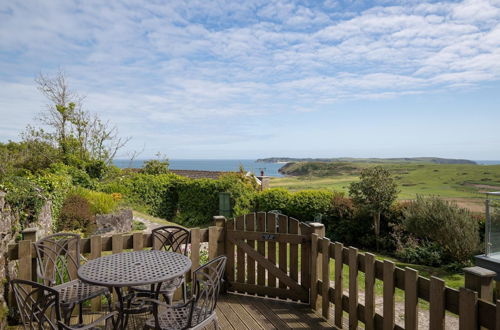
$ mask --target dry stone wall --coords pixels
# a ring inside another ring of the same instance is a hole
[[[9,262],[7,257],[8,245],[15,242],[15,238],[19,234],[18,227],[18,218],[5,201],[5,193],[0,191],[0,277],[1,281],[0,290],[0,329],[6,328],[7,322],[8,309],[6,304],[8,293],[8,280],[14,276],[16,271],[15,262]]]

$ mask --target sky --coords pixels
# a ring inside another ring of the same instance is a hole
[[[146,1],[0,0],[0,141],[17,140],[27,124],[38,124],[36,117],[48,103],[37,90],[34,80],[38,74],[52,75],[62,69],[72,89],[85,96],[84,108],[115,124],[121,136],[133,138],[117,157],[126,159],[135,151],[142,151],[139,158],[149,158],[159,152],[170,158],[247,159],[278,156],[299,157],[396,157],[429,156],[483,160],[500,160],[500,0],[430,1],[360,1],[354,0],[294,1],[247,0],[243,1]]]

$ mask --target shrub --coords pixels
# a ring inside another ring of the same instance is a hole
[[[186,226],[195,226],[210,223],[214,215],[217,215],[218,211],[218,193],[219,191],[217,181],[212,179],[189,179],[179,184],[178,197],[178,208],[179,214],[176,218],[176,221]]]
[[[37,220],[40,211],[47,199],[45,194],[36,182],[26,177],[19,177],[11,177],[4,181],[0,186],[1,190],[6,190],[6,200],[10,206],[19,216],[19,219],[22,230],[27,224]]]
[[[95,218],[92,212],[90,203],[83,197],[77,194],[69,194],[63,204],[56,230],[59,231],[72,231],[81,232],[85,235],[91,234],[95,229]]]
[[[167,219],[173,219],[177,213],[178,199],[178,188],[180,184],[188,179],[176,175],[171,173],[158,175],[141,174],[133,173],[115,178],[111,181],[100,185],[99,190],[108,193],[120,193],[127,202],[139,208],[143,208],[152,215]]]
[[[320,217],[326,216],[330,208],[331,203],[333,196],[333,192],[324,190],[304,190],[292,194],[287,211],[289,215],[294,217],[301,221],[313,221]]]
[[[258,211],[265,211],[278,210],[285,214],[286,214],[288,209],[291,197],[291,193],[287,190],[282,188],[274,188],[272,189],[268,189],[261,192],[256,195],[256,202]]]
[[[256,184],[253,178],[240,173],[230,173],[222,175],[217,181],[218,183],[218,192],[229,192],[231,197],[231,204],[233,207],[233,216],[237,216],[247,214],[253,212],[255,209],[255,198],[257,193]]]
[[[414,264],[422,264],[432,266],[438,266],[442,264],[444,252],[439,244],[423,240],[420,241],[412,237],[408,237],[404,245],[399,245],[396,250],[395,256],[402,261]]]
[[[169,169],[169,164],[168,160],[160,160],[156,159],[154,160],[150,160],[145,162],[143,167],[141,170],[142,173],[147,174],[151,174],[155,175],[160,174],[164,174],[168,173]]]
[[[479,244],[478,222],[467,209],[459,208],[456,204],[445,201],[437,197],[425,198],[418,195],[416,201],[410,203],[404,213],[405,217],[403,222],[405,230],[413,234],[418,238],[425,239],[438,244],[450,260],[454,262],[464,262],[468,260],[477,249]]]
[[[119,199],[111,194],[95,191],[89,190],[82,188],[76,188],[73,192],[73,194],[78,195],[86,199],[91,207],[91,211],[93,215],[102,214],[108,214],[113,212],[117,209],[118,205]]]

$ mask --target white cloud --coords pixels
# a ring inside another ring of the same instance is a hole
[[[260,116],[324,109],[337,101],[394,97],[440,89],[470,88],[487,81],[498,81],[500,77],[500,5],[499,1],[469,0],[458,2],[394,2],[389,6],[363,7],[362,2],[328,1],[322,5],[307,6],[291,1],[194,1],[142,2],[60,1],[30,2],[15,0],[0,3],[0,115],[5,116],[13,107],[20,113],[7,129],[2,125],[0,138],[12,137],[12,132],[25,125],[31,115],[31,109],[41,101],[31,80],[39,71],[51,72],[60,67],[64,68],[77,89],[87,95],[88,107],[117,122],[123,130],[141,135],[158,128],[156,124],[174,123],[180,129],[194,123],[202,127],[218,124],[227,130]]]

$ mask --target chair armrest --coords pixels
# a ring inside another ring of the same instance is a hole
[[[36,267],[37,275],[37,277],[41,279],[45,282],[46,281],[48,282],[50,287],[55,285],[56,283],[53,279],[43,276],[41,272],[40,267]]]
[[[60,328],[67,330],[87,330],[91,329],[95,327],[100,323],[109,319],[117,315],[118,314],[116,311],[112,312],[102,316],[98,319],[91,323],[87,325],[74,327],[66,325],[62,321],[58,321],[58,324]]]

